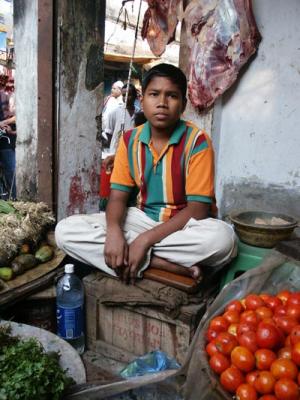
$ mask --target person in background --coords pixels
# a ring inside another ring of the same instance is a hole
[[[6,79],[0,78],[0,128],[2,133],[0,136],[0,164],[2,165],[7,183],[10,189],[10,197],[15,200],[16,196],[15,171],[15,154],[16,132],[15,117],[14,113],[11,113],[9,109],[9,97],[5,91],[6,83]]]
[[[128,95],[127,103],[124,115],[124,105],[128,83],[122,87],[122,97],[124,103],[112,111],[108,116],[105,132],[108,138],[110,145],[107,151],[103,152],[103,160],[106,169],[112,169],[112,166],[121,133],[123,121],[124,121],[124,126],[123,128],[125,131],[136,126],[135,121],[136,115],[141,111],[135,104],[137,96],[137,92],[135,87],[133,84],[129,84]]]
[[[135,86],[131,84],[129,85],[128,94],[127,105],[124,116],[124,105],[117,108],[110,113],[107,122],[106,134],[110,143],[110,147],[106,150],[104,149],[102,153],[102,160],[100,182],[100,189],[99,194],[100,196],[99,207],[100,212],[105,210],[110,192],[110,178],[114,162],[115,154],[121,133],[123,121],[124,121],[124,130],[127,130],[136,126],[139,124],[143,123],[142,114],[140,110],[136,107],[135,102],[137,94]],[[126,84],[122,90],[122,95],[125,104],[126,92],[128,85]],[[125,115],[125,121],[123,120]]]
[[[211,217],[214,204],[214,154],[211,140],[205,132],[192,123],[181,119],[186,103],[187,80],[182,71],[173,65],[159,64],[148,71],[144,79],[142,88],[143,92],[142,103],[143,111],[147,119],[146,123],[124,133],[121,137],[115,159],[111,180],[111,192],[105,213],[71,216],[59,222],[56,227],[55,236],[58,247],[73,257],[94,266],[111,275],[118,276],[126,283],[134,283],[137,278],[141,278],[144,270],[150,267],[190,276],[196,280],[201,276],[201,266],[213,268],[225,265],[236,255],[236,238],[233,228],[225,222]],[[130,195],[138,192],[137,203],[135,207],[128,206]]]
[[[119,106],[123,104],[123,100],[122,93],[121,91],[124,85],[122,81],[118,81],[114,82],[111,89],[111,94],[104,99],[104,104],[102,112],[102,132],[104,132],[106,127],[108,115],[109,115],[111,111],[112,111]]]

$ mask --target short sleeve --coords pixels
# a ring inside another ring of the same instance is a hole
[[[123,191],[130,192],[132,188],[136,186],[134,181],[131,175],[129,165],[127,148],[123,136],[121,136],[118,148],[115,157],[113,170],[110,182],[111,182],[111,189],[114,189]]]
[[[186,193],[187,201],[197,201],[207,203],[212,203],[214,196],[214,153],[210,139],[206,134],[202,133],[198,137],[192,149],[187,168],[186,185]]]

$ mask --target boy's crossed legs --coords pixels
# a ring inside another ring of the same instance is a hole
[[[184,275],[190,276],[197,280],[201,272],[197,265],[218,266],[228,263],[236,254],[236,236],[231,226],[220,220],[208,218],[203,220],[190,219],[183,229],[172,234],[153,246],[149,251],[145,261],[140,269],[138,276],[142,276],[141,272],[150,266]],[[106,235],[106,226],[105,213],[83,215],[74,215],[63,220],[58,223],[55,231],[57,245],[69,255],[80,261],[96,267],[111,275],[116,276],[116,272],[105,264],[104,255],[104,247]],[[155,222],[142,211],[134,207],[129,207],[123,230],[127,241],[130,244],[138,235],[156,226],[159,222]]]

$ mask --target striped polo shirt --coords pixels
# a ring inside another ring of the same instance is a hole
[[[159,155],[152,145],[150,124],[147,122],[143,125],[124,133],[120,140],[114,163],[113,172],[111,178],[111,189],[129,192],[136,190],[138,194],[137,199],[137,207],[144,211],[149,217],[156,221],[166,221],[186,206],[188,201],[195,201],[207,203],[212,203],[214,196],[214,156],[211,141],[206,133],[190,122],[179,120],[177,125],[168,142]]]

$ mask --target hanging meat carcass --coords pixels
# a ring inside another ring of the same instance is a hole
[[[252,11],[251,0],[193,0],[186,9],[184,16],[189,38],[188,43],[191,51],[189,81],[189,97],[192,104],[200,111],[206,109],[214,103],[215,99],[231,86],[236,79],[240,69],[255,52],[261,39]]]
[[[148,5],[149,7],[145,13],[144,17],[142,30],[141,34],[143,39],[147,38],[150,48],[154,55],[159,56],[165,51],[166,45],[175,39],[175,33],[178,20],[177,17],[177,8],[181,2],[181,0],[148,0]]]

